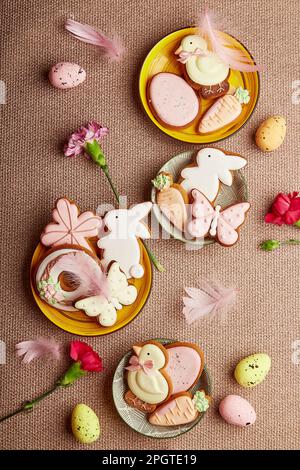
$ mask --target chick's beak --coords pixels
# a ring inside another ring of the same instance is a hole
[[[175,55],[179,55],[182,51],[183,49],[181,45],[180,45],[176,51],[175,50]]]
[[[139,355],[142,349],[142,347],[138,346],[133,346],[133,348],[132,348],[136,355],[137,356],[139,357]]]

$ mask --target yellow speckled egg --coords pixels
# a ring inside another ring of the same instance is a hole
[[[71,425],[73,434],[76,439],[80,442],[84,444],[88,444],[94,442],[99,438],[100,434],[100,429],[99,420],[97,416],[93,410],[88,406],[84,404],[77,404],[72,412],[71,421]]]
[[[257,145],[261,150],[265,152],[269,152],[274,150],[278,148],[283,142],[285,138],[286,132],[286,121],[284,117],[280,116],[272,116],[267,119],[261,123],[256,132],[255,137],[255,141]]]
[[[241,360],[237,365],[235,369],[234,375],[236,380],[240,385],[244,387],[251,388],[259,384],[264,380],[268,373],[270,369],[271,365],[271,358],[267,354],[263,353],[258,353],[249,356]]]

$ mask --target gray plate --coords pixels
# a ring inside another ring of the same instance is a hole
[[[221,184],[221,188],[214,205],[218,204],[222,207],[225,207],[235,203],[248,201],[248,189],[246,180],[241,171],[233,171],[233,182],[232,186],[228,186]],[[197,248],[209,245],[215,243],[215,239],[207,238],[200,240],[187,239],[182,232],[172,225],[166,216],[161,211],[156,203],[156,198],[157,190],[153,186],[151,193],[151,200],[154,204],[153,209],[154,214],[158,222],[165,232],[166,232],[174,238]],[[175,156],[162,166],[158,173],[165,172],[172,174],[175,183],[180,177],[181,171],[194,160],[195,151],[187,151]]]
[[[200,422],[205,413],[201,413],[197,419],[191,423],[181,426],[167,428],[153,425],[148,422],[146,414],[127,405],[124,399],[124,395],[128,389],[127,383],[125,379],[125,369],[132,354],[132,350],[124,355],[117,367],[113,378],[112,389],[114,404],[120,416],[125,422],[130,427],[135,431],[146,436],[156,438],[169,438],[176,437],[189,431]],[[211,381],[206,365],[198,381],[190,391],[193,393],[198,390],[203,389],[207,395],[211,395]],[[167,344],[176,342],[175,340],[163,339],[154,339],[163,344]]]

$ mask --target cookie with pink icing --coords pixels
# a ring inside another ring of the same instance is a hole
[[[107,297],[107,281],[98,258],[89,251],[75,245],[65,245],[48,251],[38,264],[34,278],[34,284],[41,299],[50,305],[60,310],[71,311],[78,311],[74,304],[78,299],[99,295]]]
[[[62,62],[52,66],[49,72],[48,76],[50,84],[54,87],[58,89],[70,89],[75,87],[79,85],[85,81],[86,77],[86,72],[82,67],[77,64],[72,63],[68,62]]]
[[[204,353],[199,347],[192,343],[186,342],[176,342],[165,346],[168,352],[169,360],[166,368],[166,372],[170,378],[172,385],[172,393],[175,394],[181,393],[190,390],[197,381],[201,375],[204,367]]]
[[[66,198],[61,198],[57,200],[56,205],[52,212],[52,217],[53,221],[46,226],[40,238],[42,245],[49,247],[54,247],[67,244],[73,245],[77,245],[89,250],[91,249],[88,239],[97,236],[102,223],[102,218],[97,216],[91,211],[86,211],[81,214],[78,205]]]
[[[192,214],[193,218],[188,224],[187,228],[189,233],[194,237],[199,239],[208,236],[215,238],[218,243],[228,247],[233,245],[239,240],[239,230],[243,223],[244,223],[246,214],[250,208],[250,203],[244,202],[232,205],[222,210],[220,205],[213,206],[207,198],[201,192],[196,189],[193,189],[191,194],[193,199],[192,206]]]
[[[183,128],[188,126],[197,118],[200,109],[199,100],[193,88],[181,77],[172,73],[162,72],[153,76],[148,85],[148,91],[147,93],[149,106],[158,120],[164,125],[171,128]]]

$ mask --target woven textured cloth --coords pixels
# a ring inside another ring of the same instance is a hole
[[[300,0],[208,0],[206,4],[228,17],[230,32],[248,47],[258,61],[268,69],[261,76],[261,90],[259,103],[249,122],[240,131],[222,143],[222,147],[243,155],[250,162],[244,172],[248,180],[252,207],[239,244],[230,250],[214,245],[198,251],[186,251],[182,244],[173,240],[151,241],[151,246],[166,269],[164,275],[154,271],[153,287],[148,302],[140,315],[128,326],[112,335],[88,340],[99,351],[105,361],[105,372],[81,379],[68,390],[60,391],[40,404],[29,416],[20,415],[0,425],[1,449],[79,449],[84,447],[74,440],[67,425],[70,412],[75,404],[82,402],[91,406],[100,417],[102,436],[90,449],[299,449],[300,395],[300,366],[292,362],[292,343],[300,338],[299,317],[299,247],[289,247],[272,254],[260,251],[257,245],[264,239],[297,237],[297,228],[268,226],[262,219],[274,196],[280,191],[288,192],[300,188],[299,150],[300,106],[292,102],[292,82],[300,79],[299,59]],[[35,305],[29,286],[29,266],[34,249],[56,198],[65,195],[77,201],[83,209],[94,208],[103,202],[113,203],[113,197],[103,176],[97,168],[83,159],[69,160],[62,157],[62,146],[70,132],[91,118],[95,118],[111,128],[103,146],[116,184],[127,196],[130,204],[149,198],[151,179],[167,159],[193,146],[173,140],[159,131],[144,114],[138,99],[138,74],[145,55],[158,40],[170,32],[193,23],[201,2],[194,0],[56,0],[42,1],[1,0],[1,49],[0,78],[7,88],[6,104],[1,104],[1,295],[1,339],[7,345],[7,364],[1,366],[1,414],[11,411],[22,402],[49,388],[66,367],[67,361],[46,367],[38,361],[24,367],[14,354],[16,342],[39,335],[53,336],[66,346],[74,336],[60,330],[47,320]],[[201,424],[180,438],[165,441],[153,440],[137,435],[120,420],[112,402],[111,383],[114,370],[122,355],[136,342],[153,337],[164,337],[197,342],[203,347],[214,388],[212,407]],[[199,277],[216,278],[226,285],[235,285],[240,289],[239,304],[228,314],[225,324],[201,322],[187,327],[182,317],[182,295],[184,285],[195,286]],[[116,31],[124,40],[127,52],[125,60],[118,64],[111,64],[99,57],[92,48],[72,38],[63,28],[63,22],[68,16],[110,32]],[[272,369],[266,381],[252,390],[241,389],[233,379],[232,371],[239,359],[254,352],[268,352],[272,358]],[[256,425],[246,429],[231,427],[220,419],[217,410],[219,399],[230,393],[240,394],[251,401],[258,414]],[[254,145],[253,134],[260,121],[272,113],[287,116],[287,137],[283,146],[272,154],[262,154]],[[59,61],[77,62],[87,70],[87,83],[71,91],[61,92],[50,87],[45,76],[51,65]]]

